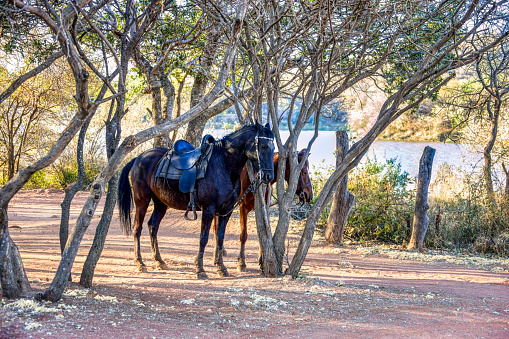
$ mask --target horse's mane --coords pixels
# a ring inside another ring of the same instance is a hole
[[[258,128],[256,124],[252,125],[247,125],[243,126],[239,129],[229,134],[224,136],[220,139],[217,140],[214,146],[216,150],[221,149],[219,148],[224,148],[228,142],[233,142],[236,138],[249,131],[253,131],[256,132]],[[271,134],[273,132],[269,130]]]
[[[243,126],[239,129],[223,137],[222,140],[229,141],[234,141],[232,140],[238,137],[244,133],[252,130],[255,131],[256,131],[257,127],[256,125],[247,125]]]

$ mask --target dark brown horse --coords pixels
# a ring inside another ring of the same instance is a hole
[[[221,276],[228,276],[227,270],[223,263],[222,253],[225,229],[234,206],[239,197],[241,189],[241,172],[248,159],[252,162],[258,177],[265,183],[271,182],[274,177],[273,159],[274,147],[273,140],[274,136],[268,125],[264,126],[258,124],[246,126],[216,142],[204,178],[197,180],[196,189],[197,204],[201,207],[202,214],[200,244],[200,249],[195,261],[197,277],[205,280],[207,276],[203,268],[203,257],[204,249],[207,243],[212,220],[217,216],[218,222],[214,255],[214,262],[218,268],[217,272]],[[180,210],[186,210],[190,199],[189,193],[182,193],[179,189],[179,182],[175,180],[156,180],[155,173],[159,161],[168,150],[164,148],[155,148],[141,154],[126,165],[123,169],[119,180],[118,199],[121,224],[124,230],[128,235],[132,230],[130,216],[132,193],[128,178],[130,173],[136,211],[134,226],[135,260],[140,271],[147,270],[140,255],[140,237],[144,218],[151,199],[154,204],[154,209],[148,224],[153,257],[159,267],[163,269],[168,268],[160,255],[157,240],[157,234],[160,223],[165,214],[168,207]]]
[[[243,201],[239,204],[240,230],[240,251],[238,259],[238,265],[237,269],[241,272],[246,271],[245,254],[245,245],[248,237],[247,228],[247,217],[249,212],[255,209],[255,197],[253,193],[248,193]],[[301,203],[309,203],[313,198],[313,189],[309,174],[309,164],[307,159],[300,172],[296,193]],[[246,167],[244,167],[241,174],[241,194],[243,195],[249,186],[250,182]],[[272,186],[277,180],[277,175],[279,160],[279,153],[274,153],[273,159],[275,175],[270,184]],[[290,177],[290,166],[288,157],[287,156],[285,170],[285,181],[288,182]],[[307,149],[302,149],[298,154],[298,162],[300,163]],[[266,200],[267,202],[270,196],[266,192]],[[214,224],[214,233],[216,230],[216,224]]]

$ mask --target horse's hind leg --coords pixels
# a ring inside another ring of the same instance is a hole
[[[161,257],[158,246],[157,235],[161,220],[162,220],[167,210],[167,206],[154,196],[153,198],[154,204],[154,210],[148,222],[149,234],[150,234],[151,246],[153,258],[156,262],[156,266],[160,269],[167,271],[168,267]]]
[[[145,265],[142,260],[140,249],[140,241],[142,226],[146,213],[150,200],[151,199],[143,200],[138,200],[137,202],[135,198],[136,212],[133,232],[134,238],[134,244],[135,262],[137,266],[137,270],[140,272],[147,272],[147,269]]]
[[[248,235],[247,228],[247,216],[249,212],[248,208],[245,204],[241,204],[239,209],[240,225],[240,251],[238,259],[238,263],[237,270],[240,272],[245,272],[247,268],[245,260],[245,246],[247,239]]]

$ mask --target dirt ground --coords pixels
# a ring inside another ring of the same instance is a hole
[[[170,268],[166,271],[157,270],[151,258],[147,228],[143,230],[142,251],[149,273],[136,273],[133,261],[133,238],[122,235],[116,218],[112,223],[102,257],[97,266],[92,289],[84,289],[75,283],[70,283],[61,301],[41,304],[28,300],[3,300],[0,309],[0,338],[199,338],[203,337],[330,338],[352,337],[367,338],[405,337],[434,338],[509,338],[509,259],[492,260],[484,258],[432,252],[421,254],[392,249],[354,246],[332,247],[317,239],[311,248],[304,265],[301,278],[295,280],[262,278],[257,263],[257,239],[254,226],[251,221],[247,246],[248,272],[240,273],[236,271],[239,229],[236,222],[229,222],[225,244],[228,253],[225,262],[231,277],[218,278],[211,258],[213,247],[210,240],[206,251],[205,268],[211,280],[196,280],[193,261],[198,249],[199,222],[185,222],[180,211],[171,211],[163,220],[159,234],[160,252]],[[10,204],[9,211],[10,234],[19,248],[33,289],[41,290],[49,286],[59,262],[58,232],[62,191],[21,191]],[[73,281],[77,281],[101,213],[99,209],[84,238],[72,272]],[[71,218],[75,220],[86,197],[86,193],[80,193],[73,202]],[[290,236],[290,253],[296,248],[298,236]]]

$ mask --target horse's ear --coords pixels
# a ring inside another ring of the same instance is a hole
[[[265,128],[271,129],[270,128],[270,124],[267,122],[265,126]]]

